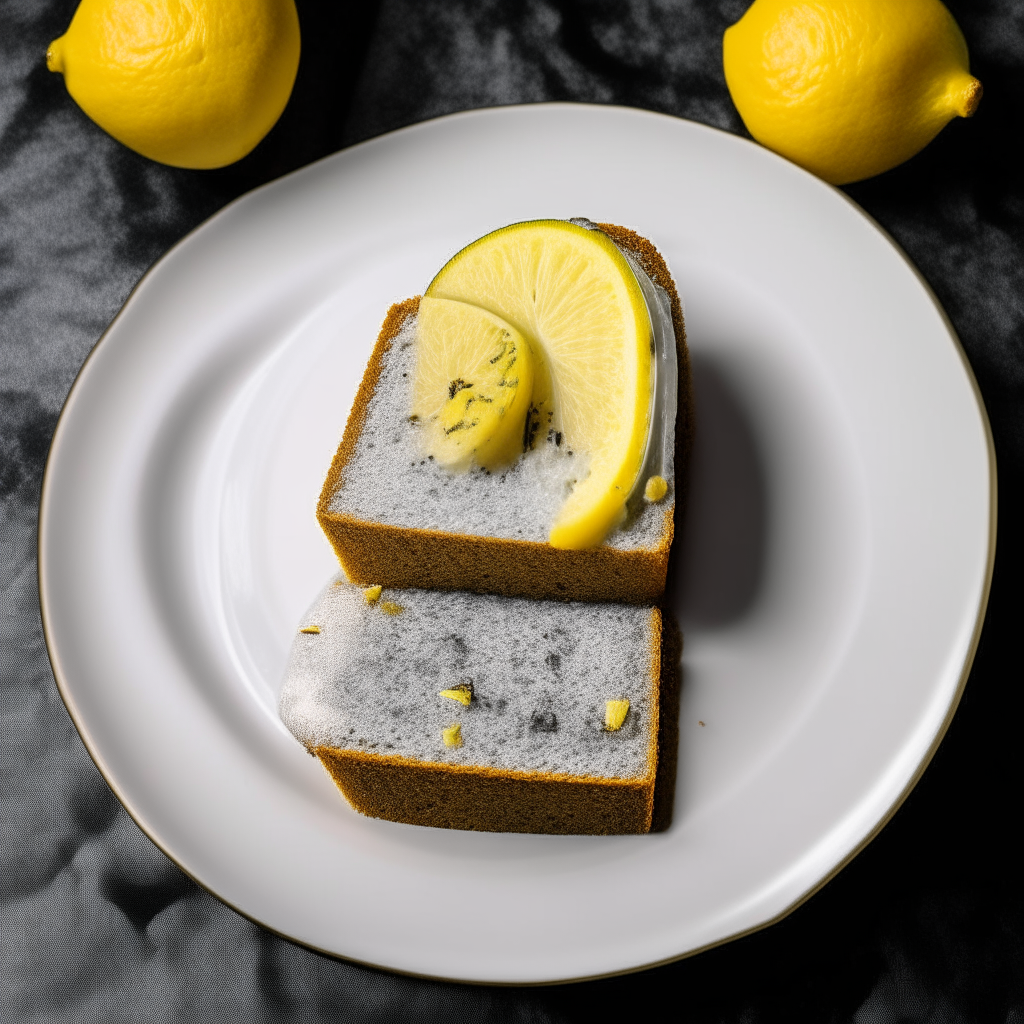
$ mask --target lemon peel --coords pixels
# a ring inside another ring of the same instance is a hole
[[[294,0],[153,0],[129,5],[112,0],[81,0],[66,33],[51,43],[47,51],[47,68],[63,74],[69,94],[89,117],[117,140],[148,158],[174,166],[199,169],[217,168],[234,162],[249,153],[276,123],[289,99],[299,64],[300,30]]]
[[[834,184],[845,184],[881,173],[916,155],[953,118],[973,115],[982,96],[982,84],[970,74],[967,45],[952,15],[939,0],[756,0],[740,20],[724,32],[723,63],[728,89],[748,131],[762,144]]]

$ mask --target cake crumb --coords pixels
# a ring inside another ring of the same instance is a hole
[[[301,627],[299,632],[305,634],[320,634],[321,630],[320,630],[319,626],[313,625]]]
[[[381,595],[383,589],[381,585],[374,585],[367,588],[363,591],[367,603],[372,605],[378,600]]]
[[[649,478],[646,483],[644,492],[644,496],[647,501],[654,503],[659,501],[667,495],[668,487],[667,481],[662,476],[654,475]]]
[[[442,729],[442,738],[446,747],[453,748],[461,747],[463,744],[461,732],[461,726],[458,722],[449,727]]]
[[[400,614],[404,610],[404,606],[391,601],[386,600],[380,602],[381,610],[387,614],[392,616]]]
[[[624,722],[630,706],[628,700],[606,700],[605,717],[605,729],[608,731],[618,731]]]

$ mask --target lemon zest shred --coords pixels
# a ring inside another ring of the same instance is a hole
[[[629,710],[630,704],[628,700],[620,699],[614,700],[607,700],[605,704],[605,727],[606,731],[618,731],[624,722]]]
[[[469,706],[472,699],[472,690],[464,686],[439,691],[439,696],[449,698],[458,701],[464,706]]]

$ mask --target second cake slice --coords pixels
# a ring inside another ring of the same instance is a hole
[[[289,729],[323,764],[353,807],[369,816],[413,824],[473,830],[567,834],[645,833],[652,825],[660,708],[661,615],[657,609],[626,605],[534,600],[453,592],[356,587],[339,578],[327,587],[306,615],[294,642],[280,702],[280,716]]]

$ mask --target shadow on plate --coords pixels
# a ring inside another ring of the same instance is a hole
[[[682,673],[681,659],[682,635],[671,608],[664,608],[662,621],[661,666],[659,685],[659,714],[658,745],[659,757],[655,781],[653,814],[650,832],[664,832],[671,826],[675,799],[679,738],[679,719]]]
[[[675,799],[679,738],[679,717],[683,675],[681,659],[683,640],[675,609],[679,609],[687,624],[715,628],[739,620],[755,603],[763,577],[767,529],[767,495],[766,476],[754,428],[725,370],[707,356],[697,355],[691,360],[696,411],[696,428],[688,478],[687,501],[677,504],[676,543],[672,553],[663,612],[659,732],[659,761],[655,787],[652,832],[664,832],[671,826]]]
[[[689,470],[686,508],[677,507],[676,536],[667,582],[666,603],[679,609],[686,626],[723,627],[742,618],[755,602],[762,582],[766,551],[768,516],[766,472],[753,424],[724,367],[706,354],[697,354],[691,359],[696,411],[696,428]]]

